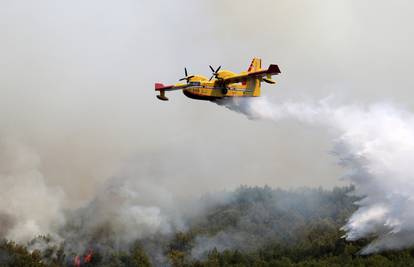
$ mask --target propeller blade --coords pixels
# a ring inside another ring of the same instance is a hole
[[[188,75],[188,73],[186,67],[185,68],[185,77],[189,76]]]
[[[196,77],[193,75],[189,75],[191,76],[184,77],[178,80],[181,81],[186,80],[187,82],[188,83],[191,78]]]
[[[215,72],[214,68],[210,65],[209,66],[210,68],[213,73]]]
[[[215,72],[216,74],[221,68],[221,66],[219,66]]]
[[[214,73],[210,78],[209,80],[210,82],[215,75]]]

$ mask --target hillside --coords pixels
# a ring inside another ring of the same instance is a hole
[[[109,266],[113,267],[134,266],[295,266],[414,266],[414,249],[363,256],[357,253],[370,241],[347,242],[340,237],[344,234],[340,229],[355,209],[354,203],[358,198],[349,195],[352,187],[336,188],[329,190],[304,188],[290,191],[265,187],[247,187],[243,186],[232,192],[225,192],[203,196],[199,201],[209,204],[198,214],[187,218],[188,223],[187,230],[167,235],[161,233],[142,240],[137,240],[127,248],[115,248],[116,244],[99,241],[91,246],[92,256],[87,259],[88,250],[82,255],[65,255],[65,242],[57,243],[49,237],[38,237],[26,246],[19,245],[5,239],[0,245],[0,266],[37,266],[41,267],[64,266]],[[112,250],[105,249],[112,245]]]

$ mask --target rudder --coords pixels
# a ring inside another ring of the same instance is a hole
[[[252,79],[247,82],[246,87],[247,90],[252,91],[252,96],[257,97],[255,96],[260,96],[261,90],[261,84],[260,79]],[[253,58],[250,65],[248,69],[248,73],[253,72],[260,71],[261,69],[261,59],[259,58]]]

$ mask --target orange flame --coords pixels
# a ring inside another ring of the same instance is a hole
[[[81,265],[81,261],[79,256],[77,255],[74,260],[74,266],[76,267],[80,267]]]
[[[91,249],[89,249],[87,254],[83,256],[83,262],[80,256],[78,254],[74,259],[74,266],[76,267],[80,267],[84,264],[91,263],[93,258],[93,250]]]
[[[84,256],[84,263],[90,263],[92,260],[93,253],[92,249],[89,249],[88,254]]]

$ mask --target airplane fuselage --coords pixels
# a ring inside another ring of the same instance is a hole
[[[261,93],[261,82],[273,84],[276,82],[271,79],[271,75],[276,75],[280,73],[279,67],[277,65],[271,64],[268,69],[261,69],[261,59],[257,58],[253,58],[248,70],[237,74],[227,70],[220,70],[221,66],[215,69],[211,66],[209,66],[213,74],[210,79],[201,75],[188,75],[187,69],[185,67],[185,77],[180,79],[180,81],[186,81],[186,83],[178,83],[174,85],[165,85],[161,83],[155,83],[155,90],[159,92],[157,98],[164,101],[168,100],[165,94],[167,91],[182,90],[185,96],[193,99],[204,100],[215,100],[226,97],[258,97]]]
[[[212,100],[219,99],[225,97],[234,97],[253,96],[253,90],[247,90],[245,86],[237,84],[231,84],[226,86],[218,84],[210,83],[212,84],[205,84],[195,85],[190,87],[183,90],[184,95],[188,97],[193,99],[204,100]]]
[[[261,94],[255,93],[254,87],[249,88],[247,84],[238,83],[228,84],[224,84],[221,79],[225,77],[231,75],[235,75],[231,72],[227,71],[221,71],[219,77],[219,79],[215,79],[210,81],[205,77],[200,75],[195,76],[186,84],[177,84],[174,86],[186,86],[183,90],[184,95],[188,97],[193,99],[204,100],[214,100],[226,97],[249,97],[258,96]]]

